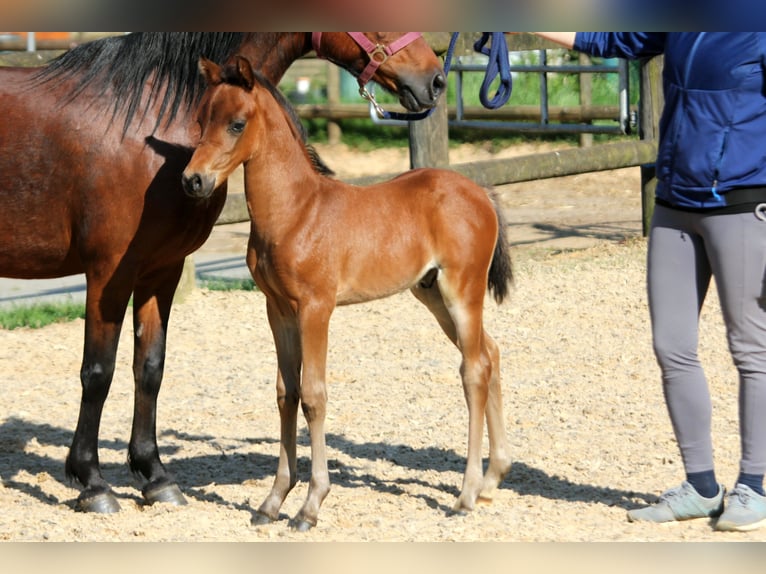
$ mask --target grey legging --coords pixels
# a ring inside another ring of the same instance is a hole
[[[654,348],[661,370],[666,403],[687,474],[714,469],[711,430],[712,407],[707,381],[697,355],[699,314],[712,276],[716,279],[731,355],[739,373],[739,405],[741,448],[740,472],[763,475],[766,470],[766,224],[753,213],[710,215],[673,210],[657,205],[654,212],[649,239],[647,279]]]

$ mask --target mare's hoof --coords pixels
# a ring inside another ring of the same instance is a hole
[[[108,491],[90,495],[83,493],[78,497],[75,510],[79,512],[87,512],[105,514],[115,513],[120,511],[120,505],[112,492]]]
[[[156,503],[167,503],[176,506],[182,506],[187,504],[187,501],[180,489],[175,483],[171,483],[153,487],[146,487],[142,492],[144,498],[149,505]]]
[[[270,517],[263,513],[256,511],[251,519],[251,524],[255,526],[261,526],[270,524],[275,521]]]

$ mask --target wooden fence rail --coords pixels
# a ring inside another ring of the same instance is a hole
[[[620,114],[619,105],[583,105],[581,106],[550,106],[548,112],[548,118],[551,122],[562,123],[585,123],[601,120],[610,120],[619,121]],[[326,104],[298,104],[294,106],[302,119],[316,119],[321,118],[333,121],[348,119],[361,119],[370,117],[370,109],[368,104],[330,103]],[[530,121],[537,122],[541,121],[540,105],[508,105],[496,110],[489,110],[481,106],[464,106],[463,111],[463,118],[472,120],[499,121]],[[457,115],[456,106],[448,106],[448,119],[454,119]]]

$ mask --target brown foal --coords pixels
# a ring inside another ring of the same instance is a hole
[[[433,313],[444,332],[462,353],[460,372],[469,413],[467,462],[461,491],[454,508],[458,512],[473,510],[478,499],[489,499],[510,468],[511,460],[503,416],[498,345],[483,329],[483,308],[487,289],[501,303],[511,280],[511,264],[498,210],[485,189],[453,171],[436,169],[413,170],[385,183],[360,188],[318,173],[316,159],[296,137],[301,129],[289,105],[273,86],[256,73],[247,60],[239,56],[234,64],[223,68],[203,58],[199,65],[209,85],[200,106],[201,140],[182,177],[187,193],[203,196],[211,192],[239,165],[244,163],[246,196],[252,222],[247,261],[254,280],[264,294],[278,358],[277,391],[281,428],[279,465],[273,487],[257,511],[254,523],[275,521],[284,500],[297,481],[296,432],[298,405],[302,407],[310,431],[312,468],[307,498],[291,525],[303,531],[316,524],[321,503],[330,489],[326,452],[324,423],[327,397],[325,379],[329,320],[335,307],[382,298],[408,289]],[[481,454],[485,415],[489,439],[489,465],[483,475]]]

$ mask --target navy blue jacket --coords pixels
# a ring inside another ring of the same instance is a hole
[[[722,32],[666,33],[577,33],[575,40],[575,49],[597,56],[633,59],[664,54],[663,84],[665,105],[660,122],[660,138],[656,165],[658,182],[656,197],[669,205],[684,209],[707,209],[727,206],[726,193],[732,189],[766,187],[766,32],[726,33]]]

